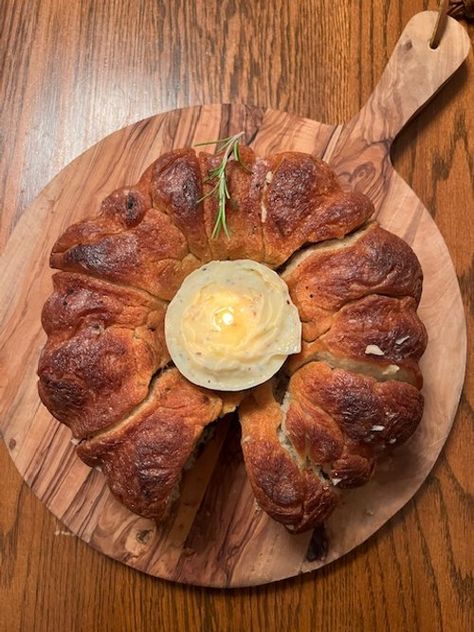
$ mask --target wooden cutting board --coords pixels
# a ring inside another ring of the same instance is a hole
[[[449,433],[459,399],[465,371],[466,341],[464,313],[455,272],[443,238],[421,201],[391,167],[390,144],[405,123],[427,102],[468,56],[470,42],[463,28],[450,18],[440,46],[434,51],[428,45],[437,15],[430,11],[416,15],[405,28],[378,86],[360,113],[345,125],[326,125],[278,111],[242,105],[199,106],[161,114],[116,132],[98,143],[66,167],[43,191],[23,215],[7,245],[1,261],[0,298],[1,432],[18,470],[33,491],[70,531],[103,553],[151,575],[192,584],[221,587],[247,586],[273,581],[316,569],[342,556],[368,538],[413,496],[431,469]],[[373,199],[380,223],[406,240],[414,248],[422,264],[425,280],[419,312],[428,330],[429,344],[423,359],[425,411],[422,423],[411,441],[381,463],[371,483],[347,494],[343,503],[327,522],[325,538],[321,530],[294,537],[256,508],[242,462],[237,421],[223,422],[193,469],[185,474],[179,506],[164,526],[127,512],[110,494],[99,471],[89,469],[75,455],[69,430],[55,421],[38,400],[35,375],[39,352],[46,339],[40,324],[40,310],[51,289],[51,272],[48,267],[49,250],[59,234],[71,223],[97,212],[101,199],[116,187],[135,182],[143,169],[164,151],[241,131],[255,136],[252,146],[259,155],[280,150],[308,151],[328,161],[347,187],[361,189]]]

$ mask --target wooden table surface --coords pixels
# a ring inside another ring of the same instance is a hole
[[[79,153],[114,130],[161,111],[199,103],[238,101],[283,109],[324,122],[337,122],[350,118],[366,100],[381,73],[406,21],[420,10],[436,8],[436,2],[416,0],[246,0],[3,0],[0,7],[1,57],[0,249],[4,246],[21,213],[50,179]],[[472,524],[473,375],[471,354],[465,388],[453,431],[434,470],[416,497],[374,537],[349,555],[317,573],[259,588],[221,591],[175,585],[143,575],[105,557],[67,533],[22,482],[2,443],[0,450],[0,631],[50,632],[216,630],[414,631],[442,630],[460,632],[473,629]],[[473,55],[439,94],[402,132],[394,145],[393,163],[431,211],[452,253],[471,327],[474,292],[473,256],[474,102]],[[8,379],[8,367],[0,367],[0,380]]]

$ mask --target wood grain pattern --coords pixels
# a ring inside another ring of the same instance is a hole
[[[232,587],[265,583],[315,569],[343,555],[362,542],[408,501],[429,472],[451,427],[464,376],[466,342],[463,310],[455,275],[446,247],[431,217],[413,193],[392,171],[387,159],[391,138],[454,72],[468,54],[469,42],[462,28],[451,19],[439,50],[433,52],[426,45],[436,17],[432,11],[416,15],[408,24],[369,103],[347,125],[333,127],[272,110],[262,110],[246,106],[205,106],[178,110],[153,117],[107,137],[70,164],[48,185],[20,220],[8,242],[2,260],[3,278],[1,284],[2,361],[9,359],[10,386],[3,394],[2,432],[14,462],[33,491],[68,528],[98,550],[154,576],[205,586]],[[110,495],[100,472],[90,470],[75,458],[69,431],[60,426],[37,401],[35,367],[43,336],[39,320],[41,306],[51,289],[47,255],[52,241],[70,223],[81,220],[99,207],[100,201],[113,189],[136,180],[149,163],[166,151],[245,130],[259,156],[286,149],[306,151],[325,158],[347,185],[369,193],[382,224],[406,239],[417,252],[426,278],[419,313],[427,329],[430,343],[423,359],[425,417],[412,441],[394,457],[383,461],[370,485],[349,494],[327,523],[328,550],[323,559],[307,559],[311,533],[293,537],[257,509],[245,474],[239,449],[234,448],[237,425],[230,426],[228,440],[211,442],[203,458],[187,476],[176,512],[163,527],[129,513]],[[36,239],[26,255],[20,247],[30,235]],[[235,466],[228,471],[228,453],[234,454]],[[390,103],[404,104],[392,110]],[[450,313],[449,325],[443,315]],[[219,458],[218,446],[225,453]]]
[[[278,621],[282,629],[346,629],[349,624],[357,629],[449,629],[454,620],[458,629],[469,629],[468,595],[469,554],[463,532],[468,510],[463,498],[468,483],[463,464],[468,462],[468,442],[458,440],[468,434],[467,419],[460,416],[461,429],[456,428],[457,443],[449,442],[448,459],[437,468],[438,474],[403,514],[369,544],[333,568],[318,575],[317,581],[312,577],[256,591],[244,591],[228,596],[160,584],[103,560],[69,538],[47,536],[48,525],[55,524],[25,492],[18,501],[24,512],[15,519],[15,501],[3,517],[2,580],[10,598],[7,602],[8,629],[34,629],[49,629],[53,625],[62,629],[93,629],[167,628],[208,629],[272,629],[272,622]],[[306,18],[304,36],[310,28],[325,29],[331,43],[342,35],[336,28],[341,23],[346,51],[356,51],[355,58],[370,71],[348,80],[347,57],[331,55],[324,70],[313,70],[313,65],[301,63],[301,75],[328,71],[328,67],[342,72],[325,80],[335,93],[321,94],[316,85],[284,97],[285,85],[267,89],[270,73],[260,86],[251,82],[239,92],[244,95],[256,90],[275,90],[281,101],[287,98],[321,119],[333,107],[341,118],[350,114],[351,105],[367,95],[388,52],[405,18],[422,6],[409,2],[401,8],[367,6],[359,16],[359,3],[351,9],[347,6],[322,7],[322,19],[317,26],[310,2],[302,10],[289,15],[282,12],[271,23],[278,26],[275,38],[278,43],[280,27],[294,30]],[[454,80],[460,105],[454,107],[448,93],[443,93],[440,107],[430,107],[397,144],[394,154],[407,175],[417,182],[439,217],[446,209],[445,232],[452,235],[453,244],[468,243],[468,226],[446,221],[456,212],[464,212],[456,200],[469,199],[470,187],[466,130],[471,120],[469,110],[462,110],[469,89],[463,74]],[[459,271],[468,270],[470,254],[466,248],[453,249]],[[309,33],[310,49],[328,57],[327,39],[320,43]],[[186,26],[196,19],[204,25],[208,16],[194,15],[192,8],[180,11]],[[68,608],[59,607],[57,593],[68,578]],[[235,31],[242,30],[240,43],[252,37],[242,27],[243,13],[235,13]],[[7,473],[4,485],[14,499],[19,487]],[[121,15],[114,4],[110,14],[98,17],[111,24]],[[130,587],[118,605],[120,578],[126,579]],[[431,165],[434,146],[435,191],[431,190],[433,175],[424,165]],[[383,17],[388,18],[391,29],[375,28]],[[49,166],[46,159],[33,172],[43,174]],[[441,523],[433,524],[432,514],[442,509]],[[375,45],[383,54],[376,59],[368,58]],[[428,590],[434,599],[437,617],[433,617],[433,606],[426,597]],[[426,159],[421,170],[417,168],[419,152]],[[238,69],[237,75],[246,81],[246,69]],[[50,23],[44,20],[39,27],[46,33]],[[55,3],[44,3],[43,13],[49,11]],[[419,137],[418,131],[428,127],[428,136]],[[203,72],[198,62],[190,74]],[[467,292],[468,276],[460,278]],[[38,583],[38,572],[49,580]],[[228,94],[237,94],[235,84]],[[452,120],[454,134],[448,134]],[[437,199],[444,195],[444,207]],[[58,560],[68,563],[57,568]],[[82,142],[73,134],[72,142]],[[30,549],[26,544],[34,535]],[[75,18],[68,13],[63,20]],[[226,11],[232,3],[223,3]],[[438,172],[447,180],[438,180]],[[437,113],[436,124],[430,120]],[[39,527],[32,532],[32,522]],[[106,37],[114,32],[109,27]]]

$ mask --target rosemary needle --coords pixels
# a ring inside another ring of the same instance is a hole
[[[216,220],[211,235],[211,239],[217,239],[222,229],[228,238],[230,238],[227,222],[226,213],[226,203],[230,196],[226,178],[226,168],[229,162],[233,159],[243,166],[242,163],[239,148],[239,143],[245,132],[241,131],[238,134],[217,140],[198,143],[194,146],[216,145],[216,154],[223,154],[222,159],[218,166],[208,172],[208,177],[204,182],[211,182],[216,181],[215,186],[206,194],[197,201],[200,202],[211,195],[215,195],[218,201],[218,210]]]

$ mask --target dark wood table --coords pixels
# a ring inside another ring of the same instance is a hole
[[[0,193],[1,204],[0,247],[4,246],[21,213],[49,180],[78,154],[110,132],[155,113],[190,104],[235,101],[279,108],[321,121],[334,122],[350,118],[366,100],[381,73],[405,23],[415,12],[436,7],[436,1],[418,1],[228,0],[3,0],[0,8],[1,42],[1,120]],[[254,589],[218,591],[176,585],[145,576],[99,554],[77,539],[63,535],[61,525],[24,485],[2,443],[0,451],[0,631],[69,632],[76,631],[213,630],[422,631],[441,630],[461,632],[473,629],[472,536],[472,411],[474,390],[471,353],[467,380],[454,428],[440,459],[419,493],[403,510],[362,547],[318,573]],[[474,64],[472,55],[444,89],[399,136],[392,153],[395,166],[431,210],[449,246],[460,279],[467,315],[471,320],[474,294],[472,183],[474,179]],[[8,378],[8,366],[1,367],[0,382]]]

